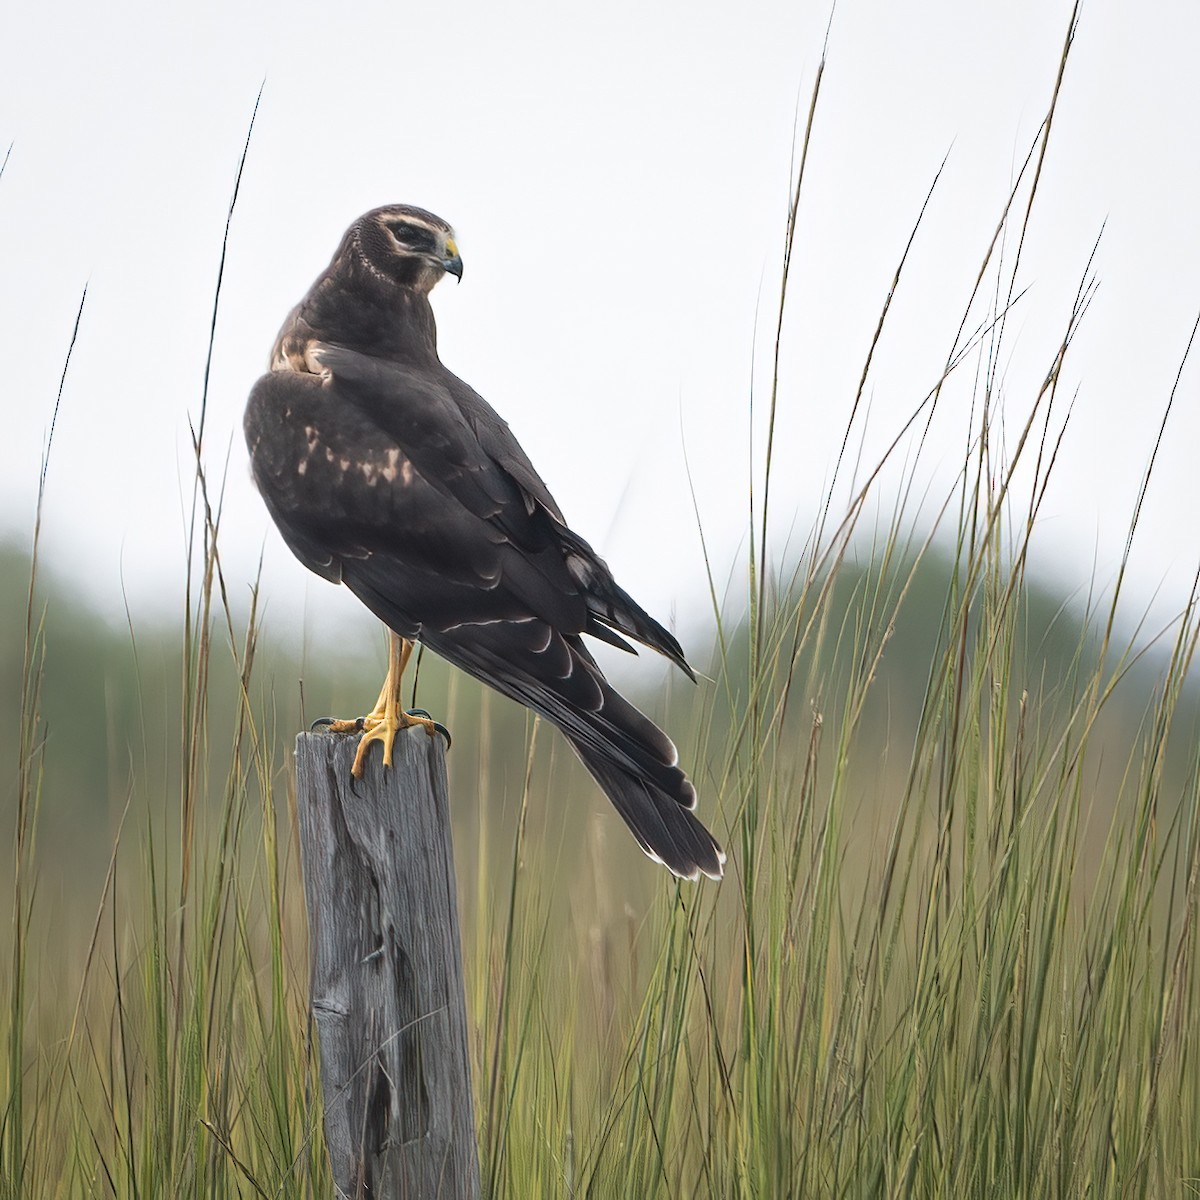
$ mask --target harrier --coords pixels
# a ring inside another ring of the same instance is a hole
[[[270,369],[253,387],[245,414],[245,431],[255,481],[285,541],[303,564],[327,580],[345,585],[390,631],[389,670],[378,702],[368,717],[332,725],[339,732],[364,730],[352,770],[359,775],[369,746],[379,740],[388,766],[397,730],[419,723],[432,735],[434,723],[401,707],[401,674],[417,640],[456,666],[558,725],[648,855],[682,877],[721,876],[725,854],[693,812],[697,796],[667,735],[610,686],[582,639],[585,633],[632,652],[627,637],[660,652],[694,680],[677,640],[622,590],[589,544],[567,526],[559,507],[506,424],[478,394],[441,364],[429,291],[446,274],[462,277],[462,263],[451,226],[427,211],[397,204],[373,210],[351,224],[331,262],[285,322],[271,354]]]

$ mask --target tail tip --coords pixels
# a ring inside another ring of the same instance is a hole
[[[726,853],[710,834],[711,846],[699,852],[686,855],[681,853],[676,855],[674,862],[669,862],[657,853],[645,847],[642,848],[649,858],[665,867],[677,878],[695,883],[699,882],[703,876],[717,883],[722,880],[727,859]]]

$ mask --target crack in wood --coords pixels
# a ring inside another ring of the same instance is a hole
[[[297,739],[297,792],[312,964],[311,1007],[319,1038],[326,1138],[339,1196],[478,1199],[479,1185],[457,907],[442,743],[417,730],[396,737],[393,768],[385,772],[378,756],[369,757],[362,781],[353,781],[349,770],[358,738],[326,732],[303,734]]]

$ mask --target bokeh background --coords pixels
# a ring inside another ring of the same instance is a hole
[[[154,4],[9,6],[4,16],[5,66],[0,82],[0,329],[4,330],[5,471],[0,472],[0,537],[28,544],[41,452],[81,291],[89,291],[64,397],[45,503],[45,558],[106,618],[170,614],[178,605],[192,464],[187,422],[197,420],[224,221],[257,90],[263,94],[230,236],[208,397],[209,470],[226,474],[224,554],[231,579],[252,578],[261,554],[267,619],[278,632],[369,629],[350,598],[305,575],[274,534],[249,481],[240,429],[241,408],[284,316],[326,262],[349,220],[373,205],[398,200],[430,207],[458,227],[466,279],[435,293],[443,358],[508,418],[574,525],[604,553],[632,593],[682,626],[703,625],[709,608],[686,467],[714,558],[734,561],[745,529],[741,508],[767,412],[747,399],[770,365],[793,146],[823,52],[829,54],[799,220],[792,298],[784,319],[775,507],[780,534],[806,527],[821,504],[880,307],[927,191],[945,161],[872,368],[863,458],[871,462],[941,372],[981,259],[1050,96],[1071,6],[1030,0],[1002,3],[809,4],[329,5],[216,4],[185,10]],[[1032,224],[1003,375],[1006,393],[1023,394],[1044,368],[1098,236],[1093,271],[1099,282],[1070,366],[1076,412],[1033,550],[1034,566],[1064,591],[1112,584],[1133,499],[1200,301],[1200,160],[1194,152],[1200,12],[1188,3],[1085,3]],[[1186,374],[1136,550],[1134,594],[1166,618],[1194,568],[1200,426],[1195,377]],[[970,404],[944,404],[919,471],[936,493],[961,460]]]

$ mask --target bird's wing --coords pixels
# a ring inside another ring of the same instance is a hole
[[[617,585],[607,566],[583,539],[566,527],[561,511],[511,430],[478,393],[443,368],[415,367],[369,356],[338,346],[319,344],[313,353],[344,397],[402,450],[429,483],[493,526],[538,561],[552,590],[581,595],[588,611],[585,625],[577,628],[560,627],[565,632],[587,632],[622,649],[633,650],[618,634],[626,635],[662,653],[695,680],[677,640]]]
[[[452,398],[477,439],[481,450],[517,483],[529,501],[538,504],[559,523],[565,526],[565,520],[556,502],[507,423],[473,388],[451,373],[442,370]]]
[[[376,423],[373,415],[347,400],[339,380],[280,370],[262,377],[253,389],[246,413],[245,427],[256,483],[289,545],[307,566],[330,579],[349,582],[350,564],[372,562],[373,577],[386,587],[404,618],[392,627],[407,636],[433,613],[450,620],[511,620],[535,615],[566,631],[581,632],[589,627],[588,607],[554,539],[535,530],[514,538],[511,523],[476,513],[447,493],[441,479],[431,480],[399,442]]]
[[[520,545],[532,548],[546,544],[550,527],[538,515],[544,513],[561,522],[561,512],[505,423],[470,388],[444,369],[416,366],[370,356],[339,346],[321,343],[314,348],[313,355],[339,387],[339,395],[359,409],[385,434],[401,447],[427,481],[479,517],[494,522]]]

